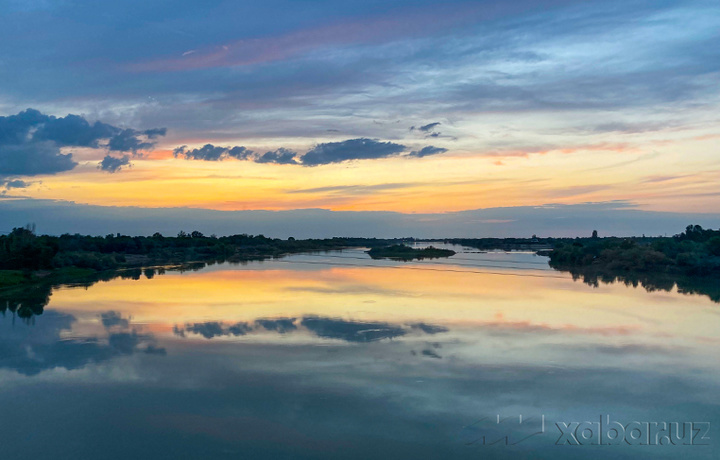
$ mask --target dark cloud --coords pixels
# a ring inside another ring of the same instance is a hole
[[[434,128],[442,124],[439,122],[434,122],[419,127],[418,129],[423,132],[431,132],[435,129]]]
[[[108,144],[108,148],[113,151],[131,152],[136,153],[141,150],[146,150],[152,148],[155,143],[143,141],[138,137],[141,133],[132,129],[124,129],[116,135],[110,138]]]
[[[418,151],[413,151],[407,156],[421,158],[427,156],[444,153],[447,152],[447,149],[438,147],[431,146],[427,146]]]
[[[60,118],[39,114],[45,117],[44,121],[37,124],[37,130],[33,136],[36,140],[46,140],[55,142],[59,146],[64,147],[68,146],[98,148],[100,140],[109,138],[119,133],[120,129],[115,127],[98,121],[93,124],[91,124],[81,116],[69,114],[65,117]]]
[[[269,151],[254,160],[258,163],[290,164],[298,164],[296,159],[297,153],[293,151],[284,148],[280,148],[274,151]]]
[[[19,179],[4,179],[0,178],[0,187],[3,187],[7,189],[16,188],[25,188],[31,185],[27,182]]]
[[[114,157],[110,155],[106,155],[103,159],[99,164],[99,169],[112,173],[117,172],[125,166],[130,166],[130,155],[124,155],[121,157]]]
[[[202,148],[189,150],[184,145],[173,150],[174,157],[182,157],[191,160],[216,161],[220,161],[231,158],[242,160],[246,160],[250,158],[254,152],[242,146],[226,147],[215,146],[211,144],[205,144]]]
[[[32,108],[14,115],[0,117],[0,177],[12,175],[30,176],[44,174],[53,174],[73,169],[77,164],[70,153],[63,154],[60,149],[64,147],[106,148],[110,150],[134,153],[154,147],[152,139],[165,134],[165,128],[150,129],[142,132],[131,129],[123,129],[98,121],[91,124],[82,116],[70,114],[60,118],[42,113]],[[101,169],[112,172],[129,163],[121,159],[106,157],[101,164]]]
[[[315,166],[341,162],[351,160],[384,158],[398,154],[406,150],[404,145],[388,142],[381,142],[376,140],[364,138],[360,138],[337,142],[319,144],[305,154],[302,158],[302,164],[308,166]]]
[[[159,136],[165,136],[167,132],[167,128],[152,128],[154,129],[150,129],[143,131],[144,135],[151,139],[155,139]]]
[[[77,164],[72,158],[72,154],[62,154],[59,148],[55,143],[48,141],[41,142],[28,142],[21,144],[0,144],[0,177],[13,175],[30,176],[45,174],[53,174],[73,169]]]
[[[405,152],[407,147],[403,145],[390,142],[385,142],[364,138],[336,142],[318,144],[301,157],[294,151],[282,148],[259,155],[243,146],[229,147],[223,147],[207,144],[201,148],[188,150],[186,145],[178,147],[173,151],[174,157],[194,160],[217,161],[233,158],[252,161],[263,164],[288,164],[308,166],[315,166],[336,163],[352,160],[387,158]],[[443,153],[448,149],[431,146],[427,146],[419,150],[413,151],[406,156],[418,158]]]

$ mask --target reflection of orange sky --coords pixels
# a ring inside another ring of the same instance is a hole
[[[320,208],[336,210],[386,210],[404,212],[441,212],[502,206],[524,206],[551,203],[580,203],[592,201],[629,200],[638,201],[643,209],[705,212],[720,209],[720,199],[716,189],[720,174],[720,165],[706,158],[708,150],[714,148],[715,138],[698,137],[681,141],[652,141],[644,149],[606,142],[515,155],[508,151],[496,155],[491,152],[456,152],[420,159],[397,158],[354,162],[308,168],[296,165],[271,165],[231,160],[216,162],[191,161],[173,158],[170,150],[159,150],[142,159],[133,160],[134,167],[114,174],[102,173],[91,161],[66,174],[43,177],[22,192],[34,198],[58,199],[98,205],[127,205],[153,207],[170,207],[179,206],[228,210],[260,209],[277,210],[308,208]]]
[[[687,297],[674,293],[650,292],[609,284],[595,289],[568,279],[519,277],[488,274],[369,268],[335,267],[316,271],[300,271],[281,269],[208,271],[196,273],[169,273],[150,280],[116,280],[98,284],[88,289],[63,289],[54,293],[48,308],[87,313],[115,310],[131,316],[134,323],[146,323],[153,330],[168,330],[174,324],[209,321],[233,322],[254,320],[265,317],[300,317],[308,314],[349,319],[401,323],[420,321],[462,327],[485,326],[520,330],[555,330],[574,334],[625,335],[637,333],[714,336],[716,325],[697,322],[695,315],[711,301],[698,297]]]

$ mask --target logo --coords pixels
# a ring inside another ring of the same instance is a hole
[[[611,419],[611,415],[600,415],[597,421],[567,422],[560,421],[554,423],[555,430],[546,430],[546,415],[527,417],[522,415],[502,417],[498,415],[492,417],[485,417],[463,427],[462,436],[464,444],[468,446],[512,446],[531,440],[545,439],[548,443],[555,439],[555,445],[562,446],[595,445],[664,446],[685,446],[710,445],[710,422],[670,421],[633,421],[625,423]]]
[[[560,430],[560,435],[556,442],[557,445],[618,445],[622,444],[633,445],[709,445],[709,436],[710,422],[644,422],[634,421],[624,424],[617,421],[611,421],[610,415],[600,416],[599,422],[559,422],[554,425]]]
[[[467,445],[516,445],[533,437],[545,433],[545,416],[533,417],[524,417],[521,415],[502,418],[499,414],[494,417],[487,417],[476,421],[469,425],[463,427],[463,435]]]

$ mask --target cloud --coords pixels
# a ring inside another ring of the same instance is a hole
[[[388,142],[383,142],[371,139],[362,138],[343,141],[319,144],[305,154],[302,158],[302,164],[308,166],[315,166],[341,162],[351,160],[384,158],[399,154],[407,149],[404,145]]]
[[[412,151],[407,157],[414,157],[421,158],[427,156],[439,154],[444,153],[448,151],[447,149],[438,147],[431,146],[427,146],[418,151]]]
[[[62,153],[61,148],[75,147],[92,148],[105,148],[115,151],[138,153],[138,151],[152,148],[155,142],[151,140],[167,133],[165,128],[150,129],[142,132],[132,129],[123,129],[98,121],[91,123],[81,116],[70,114],[64,117],[57,117],[44,114],[34,109],[28,109],[15,115],[0,116],[0,177],[13,175],[28,176],[58,173],[71,170],[78,164],[72,159],[72,153]],[[101,165],[101,169],[112,172],[129,163],[124,157],[119,159],[106,156]]]
[[[113,126],[97,121],[93,124],[91,124],[81,116],[70,114],[65,117],[59,118],[42,114],[35,110],[35,120],[40,120],[40,122],[34,125],[37,129],[33,135],[33,139],[52,141],[62,147],[68,146],[98,148],[100,139],[106,139],[118,133],[119,129]],[[33,110],[29,109],[25,112]]]
[[[402,153],[408,148],[404,145],[364,138],[359,138],[344,141],[318,144],[301,157],[296,152],[286,148],[279,148],[273,151],[268,151],[261,155],[241,146],[231,147],[223,147],[207,144],[201,148],[188,150],[186,145],[175,148],[172,154],[177,158],[210,161],[220,161],[230,158],[252,161],[263,164],[272,164],[314,166],[336,163],[353,160],[385,158]],[[412,156],[424,156],[446,151],[447,150],[429,146],[418,152],[413,152]]]
[[[415,187],[424,185],[424,183],[418,182],[410,182],[408,183],[391,183],[368,185],[346,185],[334,186],[318,187],[294,190],[287,190],[286,193],[297,194],[302,194],[325,193],[347,195],[359,196],[371,194],[380,191],[403,189]]]
[[[16,188],[24,188],[28,187],[31,183],[18,179],[4,179],[0,178],[0,187],[3,187],[7,189]]]
[[[99,169],[112,173],[114,173],[120,170],[125,166],[130,166],[130,155],[124,155],[121,157],[114,157],[110,155],[106,155],[103,159],[99,164]]]
[[[258,163],[290,164],[298,164],[296,159],[297,153],[284,148],[280,148],[274,151],[269,151],[254,160]]]
[[[428,133],[433,131],[435,127],[436,127],[442,124],[439,122],[434,122],[419,127],[418,129],[421,131]]]
[[[140,150],[146,150],[152,148],[154,144],[153,142],[147,142],[143,141],[138,137],[141,133],[132,129],[125,129],[109,139],[108,148],[113,151],[131,152],[136,153]]]
[[[440,213],[407,214],[385,211],[334,211],[318,209],[225,211],[187,208],[143,208],[139,207],[83,205],[65,201],[28,199],[0,200],[0,214],[11,226],[21,226],[28,222],[35,222],[42,233],[54,234],[75,233],[80,225],[86,234],[101,235],[118,232],[131,235],[150,235],[156,232],[171,235],[187,229],[187,222],[197,222],[197,229],[205,234],[230,235],[238,232],[238,222],[243,222],[243,232],[281,238],[327,238],[347,236],[389,238],[411,235],[421,238],[476,237],[528,237],[534,233],[541,236],[572,237],[591,234],[593,230],[609,236],[676,234],[684,229],[689,221],[707,228],[720,228],[720,215],[711,213],[681,213],[646,211],[637,208],[637,203],[625,201],[614,201],[568,205],[501,207]]]
[[[154,139],[160,136],[165,136],[167,132],[167,128],[152,128],[154,129],[150,129],[143,131],[144,135],[151,139]]]
[[[188,150],[186,146],[182,146],[174,149],[173,154],[176,158],[181,157],[191,160],[216,161],[221,161],[226,159],[233,158],[240,160],[247,160],[255,153],[243,146],[227,147],[222,147],[211,144],[207,144],[202,147],[203,148]]]
[[[55,143],[48,141],[42,142],[26,142],[22,144],[0,145],[0,177],[13,175],[28,176],[47,174],[55,174],[73,169],[77,164],[72,158],[72,154],[62,154],[59,148]]]

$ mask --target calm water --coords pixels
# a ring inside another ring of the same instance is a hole
[[[199,270],[101,282],[88,288],[56,288],[43,314],[24,320],[7,311],[0,322],[0,458],[109,459],[200,458],[204,459],[365,458],[718,458],[716,429],[720,420],[720,305],[701,295],[647,291],[619,284],[591,287],[547,267],[546,259],[529,253],[480,253],[463,248],[450,260],[412,262],[373,261],[361,250],[296,256],[244,265],[218,264]],[[636,421],[649,440],[656,422],[694,422],[693,429],[703,429],[710,421],[710,431],[661,445],[589,445],[602,415],[626,425]],[[590,437],[581,445],[555,445],[562,435],[558,422],[567,432]],[[575,433],[573,422],[591,422]]]

